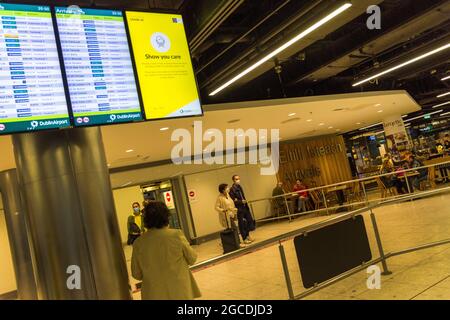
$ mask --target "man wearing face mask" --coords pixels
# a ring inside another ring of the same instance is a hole
[[[134,202],[132,205],[133,210],[133,214],[128,217],[127,225],[128,233],[128,239],[127,243],[128,245],[132,245],[137,238],[144,232],[144,228],[143,225],[140,205],[138,202]]]
[[[243,189],[241,185],[241,181],[239,175],[233,175],[232,179],[233,183],[229,193],[230,196],[233,200],[238,211],[237,214],[239,230],[243,240],[246,245],[254,241],[250,235],[250,231],[254,231],[256,226],[254,220],[252,216],[247,202],[245,196]]]

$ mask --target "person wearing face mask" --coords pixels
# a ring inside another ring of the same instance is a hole
[[[223,183],[218,186],[219,194],[216,201],[215,208],[218,213],[220,224],[226,229],[221,234],[222,246],[224,250],[224,254],[238,249],[243,246],[240,245],[238,230],[236,226],[237,214],[237,210],[234,203],[233,199],[229,195],[229,191],[230,189],[227,184]]]
[[[144,231],[140,205],[138,202],[134,202],[132,205],[133,210],[133,214],[128,217],[127,225],[128,233],[128,239],[127,244],[131,246],[134,242]]]
[[[241,185],[241,181],[239,175],[233,175],[232,180],[233,184],[230,190],[229,194],[235,205],[238,211],[237,212],[238,224],[241,236],[245,244],[251,244],[254,240],[250,235],[250,231],[255,230],[256,226],[255,222],[251,214],[243,189]]]

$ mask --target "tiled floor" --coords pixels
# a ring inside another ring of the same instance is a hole
[[[387,262],[392,274],[388,276],[382,276],[381,289],[368,289],[366,283],[368,275],[365,270],[309,296],[304,299],[331,299],[335,300],[350,299],[450,299],[450,244],[391,258]],[[277,245],[275,245],[229,261],[195,272],[194,275],[202,292],[202,299],[215,299],[219,300],[236,299],[287,299],[288,296]],[[438,196],[377,208],[375,212],[385,252],[391,252],[431,242],[450,238],[450,193]],[[263,240],[329,218],[325,217],[305,217],[297,219],[290,223],[286,221],[262,225],[253,234],[257,240]],[[304,291],[293,244],[291,239],[284,244],[295,295]],[[218,239],[195,247],[199,255],[199,261],[222,254]],[[371,245],[373,257],[379,257],[371,223],[368,214],[364,214],[365,221]],[[125,252],[128,259],[132,253],[128,247]],[[140,296],[138,292],[134,297],[138,300]]]

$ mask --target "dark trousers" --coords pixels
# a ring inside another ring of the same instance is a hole
[[[447,167],[443,167],[439,168],[443,183],[444,182],[445,182],[450,179],[450,177],[448,175],[448,171]]]
[[[239,230],[242,238],[244,241],[249,235],[250,231],[256,230],[255,229],[255,223],[252,217],[250,211],[246,208],[242,208],[244,209],[238,209],[238,214],[237,214]]]
[[[132,245],[134,242],[140,235],[138,235],[128,234],[128,239],[127,243],[128,245]]]

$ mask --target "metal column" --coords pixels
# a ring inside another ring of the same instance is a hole
[[[17,179],[16,169],[12,169],[6,171],[0,172],[0,190],[3,200],[6,224],[15,274],[17,287],[18,297],[21,300],[37,300],[37,291],[33,269],[33,265],[27,231],[27,227],[25,219],[24,209],[21,202],[20,191]]]
[[[124,253],[122,248],[100,128],[96,127],[44,132],[27,133],[13,136],[13,141],[20,185],[26,207],[32,244],[35,256],[38,289],[43,299],[131,299]],[[71,286],[70,282],[77,283],[78,279],[81,284],[81,288]],[[80,272],[72,271],[78,268]]]

